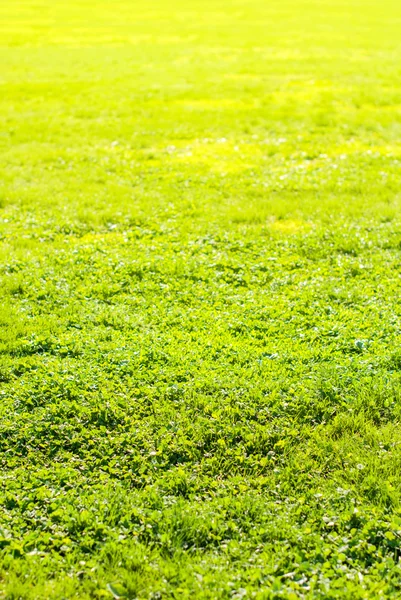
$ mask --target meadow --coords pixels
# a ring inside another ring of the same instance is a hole
[[[132,600],[193,599],[345,599],[401,598],[401,187],[401,6],[398,0],[67,0],[17,0],[0,4],[0,598],[9,600],[126,598]]]

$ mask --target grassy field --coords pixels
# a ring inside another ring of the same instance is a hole
[[[0,5],[0,599],[231,599],[400,598],[401,594],[401,143],[401,6],[398,0],[55,0],[15,0]]]

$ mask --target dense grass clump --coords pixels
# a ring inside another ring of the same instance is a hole
[[[11,600],[115,598],[144,599],[400,598],[401,592],[401,295],[400,139],[401,135],[401,7],[397,0],[154,0],[68,0],[21,0],[0,6],[0,463],[0,597]]]

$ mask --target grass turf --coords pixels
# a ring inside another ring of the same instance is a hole
[[[400,545],[401,527],[400,337],[401,201],[399,188],[401,119],[401,9],[398,1],[348,0],[154,0],[85,0],[25,0],[0,6],[0,255],[1,273],[0,354],[1,492],[0,515],[0,597],[9,599],[64,598],[263,598],[399,598],[401,593]]]

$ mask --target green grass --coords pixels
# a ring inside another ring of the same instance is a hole
[[[401,7],[398,0],[67,0],[22,0],[0,4],[0,477],[0,599],[196,599],[401,598],[401,189]]]

